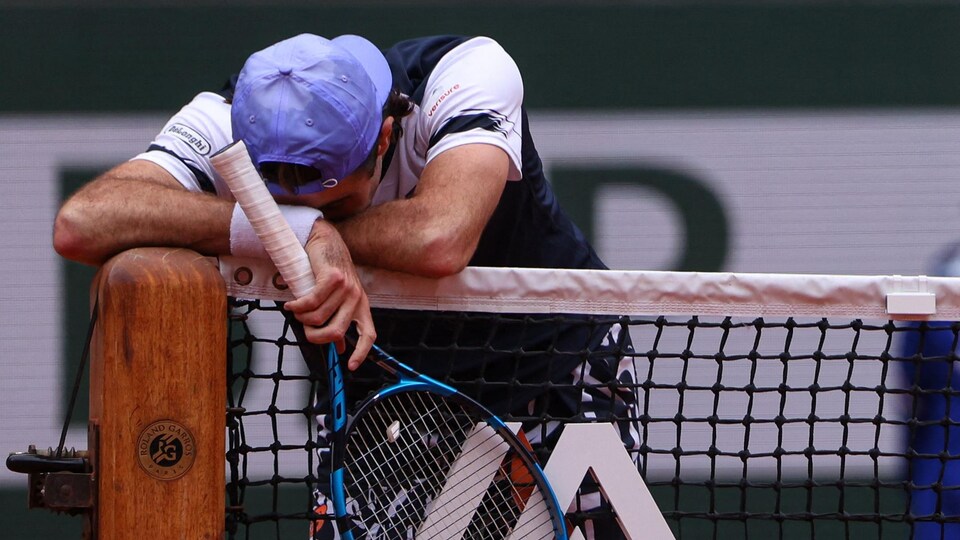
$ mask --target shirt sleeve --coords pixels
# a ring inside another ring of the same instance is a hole
[[[188,190],[209,192],[224,198],[232,199],[229,189],[215,172],[208,158],[233,140],[230,119],[230,106],[223,97],[211,92],[205,92],[198,95],[171,118],[151,143],[146,151],[132,158],[150,161],[164,168]]]
[[[521,75],[514,61],[499,44],[491,39],[482,37],[473,39],[452,50],[439,62],[429,78],[421,104],[421,127],[426,135],[426,163],[430,161],[442,152],[458,146],[477,143],[494,145],[504,150],[510,158],[509,180],[521,179],[521,107],[523,99],[523,87]]]

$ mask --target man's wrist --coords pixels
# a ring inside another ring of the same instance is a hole
[[[240,257],[269,258],[252,225],[237,203],[233,211],[230,230],[230,249],[231,255]],[[315,222],[323,218],[323,214],[319,210],[305,206],[279,205],[281,213],[293,230],[301,245],[305,246]]]

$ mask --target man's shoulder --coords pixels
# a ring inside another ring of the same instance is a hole
[[[213,111],[221,114],[225,111],[229,111],[230,107],[230,103],[219,93],[208,91],[204,91],[194,96],[190,102],[184,108],[201,109],[207,111]]]
[[[473,38],[472,36],[454,35],[435,35],[407,39],[396,43],[384,52],[388,59],[410,63],[430,64],[432,60],[438,60],[448,51]]]
[[[442,35],[414,38],[399,42],[384,52],[393,73],[395,86],[419,103],[426,83],[436,69],[449,69],[457,64],[450,59],[474,50],[492,49],[502,53],[502,48],[495,40],[482,36],[469,36]]]

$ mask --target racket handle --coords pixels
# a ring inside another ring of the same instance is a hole
[[[315,278],[306,253],[300,242],[282,215],[278,206],[266,187],[263,180],[253,164],[242,139],[224,148],[211,157],[211,163],[219,175],[224,179],[274,264],[296,298],[309,294],[315,286]]]

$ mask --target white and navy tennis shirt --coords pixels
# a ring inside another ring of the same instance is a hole
[[[492,39],[483,37],[434,36],[403,41],[384,52],[393,73],[395,87],[412,99],[416,106],[414,112],[402,120],[403,135],[386,155],[381,183],[373,199],[373,205],[411,196],[427,163],[445,150],[467,144],[482,143],[501,147],[510,158],[509,180],[500,203],[484,232],[470,266],[494,266],[577,268],[604,268],[601,261],[569,218],[561,211],[546,178],[530,133],[523,102],[523,81],[514,60]],[[229,102],[234,87],[229,83],[222,93],[202,92],[170,119],[146,151],[135,158],[153,161],[167,170],[187,189],[210,192],[231,200],[230,190],[210,165],[209,157],[232,141]]]

